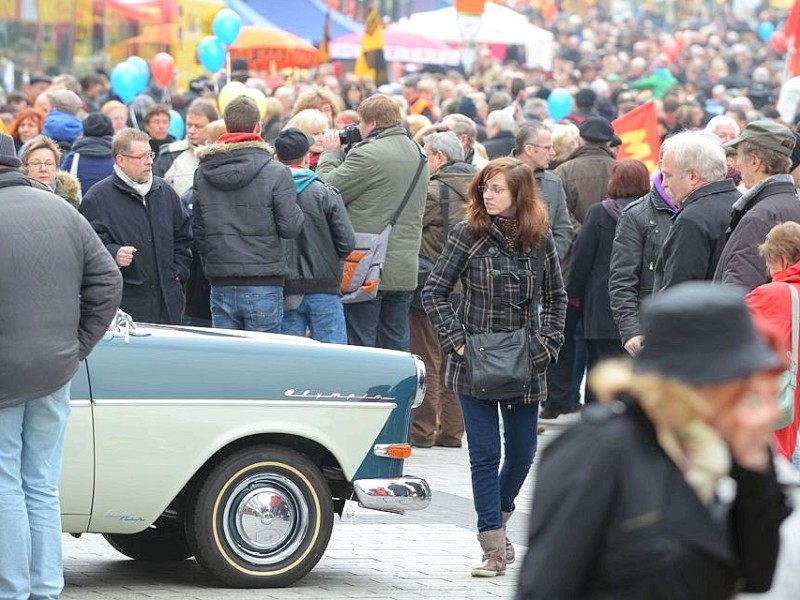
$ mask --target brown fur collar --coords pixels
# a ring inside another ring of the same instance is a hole
[[[211,156],[228,154],[234,151],[248,148],[265,152],[272,156],[275,151],[265,142],[246,141],[248,142],[226,143],[216,143],[205,146],[198,149],[196,155],[200,161]]]
[[[68,172],[64,171],[59,171],[56,176],[55,187],[53,191],[77,209],[81,201],[81,186],[78,179]]]
[[[731,465],[731,456],[727,445],[716,430],[707,423],[706,419],[714,408],[691,387],[676,380],[669,379],[653,374],[638,374],[633,372],[628,364],[621,362],[609,362],[600,365],[591,374],[588,383],[597,394],[600,401],[610,401],[623,393],[634,397],[654,427],[658,441],[662,448],[683,473],[686,480],[705,504],[714,500],[714,491],[717,481],[728,475]]]

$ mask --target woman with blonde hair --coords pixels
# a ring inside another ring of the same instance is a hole
[[[539,402],[546,398],[545,370],[557,358],[563,335],[567,298],[544,203],[537,195],[533,171],[516,158],[502,157],[491,161],[470,183],[467,219],[454,226],[423,290],[423,306],[438,336],[442,350],[448,354],[445,385],[457,393],[462,409],[469,448],[474,504],[478,519],[478,540],[483,550],[483,563],[471,570],[474,577],[491,577],[505,574],[506,566],[515,560],[515,550],[505,536],[505,524],[515,511],[515,500],[531,466],[536,449]],[[513,355],[494,356],[500,372],[486,373],[483,369],[489,362],[485,353],[500,348],[513,348]],[[498,411],[503,421],[505,459],[500,469],[501,443]],[[462,289],[460,302],[453,304],[452,292],[459,281]]]
[[[60,171],[61,153],[57,143],[49,137],[41,135],[31,138],[20,150],[20,160],[22,164],[22,170],[31,178],[42,184],[76,208],[81,204],[81,185],[78,179],[66,171]]]
[[[315,87],[300,94],[295,103],[291,115],[293,117],[303,110],[310,109],[316,109],[323,113],[327,119],[327,128],[334,128],[337,116],[340,111],[340,99],[332,92],[328,89],[323,87]]]
[[[113,128],[115,133],[119,131],[127,126],[128,116],[129,111],[127,106],[121,102],[116,100],[110,100],[103,104],[100,111],[111,119]]]
[[[558,123],[553,126],[552,133],[552,142],[555,153],[555,156],[550,164],[550,168],[553,169],[565,161],[579,145],[580,141],[579,131],[576,125],[569,123]]]
[[[312,139],[313,142],[309,149],[310,155],[309,169],[315,170],[323,149],[322,141],[325,130],[328,129],[328,119],[324,113],[316,109],[305,109],[293,115],[283,129],[296,128],[300,130]]]
[[[784,222],[771,229],[764,243],[759,246],[759,250],[766,263],[771,281],[752,290],[747,297],[748,308],[756,320],[770,326],[779,335],[784,348],[791,351],[792,337],[792,287],[800,296],[800,224],[793,222]],[[797,452],[797,441],[800,428],[800,386],[795,392],[795,408],[793,421],[774,433],[778,451],[791,461]],[[800,454],[797,462],[800,467]]]

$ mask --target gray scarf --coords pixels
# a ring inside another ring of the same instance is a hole
[[[147,182],[141,184],[137,183],[127,176],[119,166],[115,164],[114,167],[114,172],[128,185],[138,194],[144,199],[150,190],[153,182],[153,178],[152,171]]]

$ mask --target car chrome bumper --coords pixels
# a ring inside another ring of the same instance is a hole
[[[424,509],[430,504],[432,493],[429,485],[425,479],[414,477],[401,477],[401,478],[357,480],[353,482],[357,498],[360,506],[371,509],[400,514],[406,511],[420,510]]]

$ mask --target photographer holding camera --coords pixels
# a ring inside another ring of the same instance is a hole
[[[422,161],[422,171],[392,229],[377,295],[374,299],[345,305],[348,338],[349,344],[409,351],[408,313],[417,281],[418,259],[421,237],[423,212],[429,175],[425,157],[420,148],[410,140],[401,124],[402,118],[397,104],[386,95],[376,94],[365,100],[358,107],[360,122],[358,128],[362,141],[352,144],[345,157],[339,131],[326,131],[323,141],[324,149],[316,170],[318,178],[340,190],[353,227],[356,232],[379,234],[388,225],[397,212]]]

